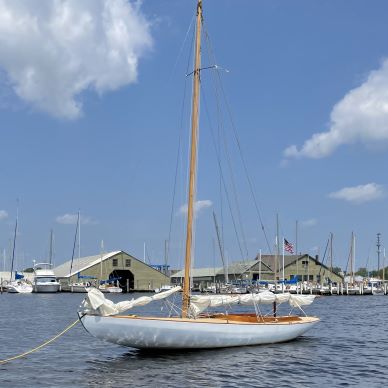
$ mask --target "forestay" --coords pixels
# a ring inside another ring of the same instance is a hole
[[[95,288],[89,288],[87,295],[83,303],[84,313],[95,315],[108,316],[112,315],[116,315],[135,307],[142,306],[146,305],[153,301],[162,299],[166,298],[175,293],[181,290],[181,286],[177,286],[167,291],[156,294],[150,297],[146,296],[143,296],[139,298],[126,301],[115,303],[105,298],[102,292]]]
[[[315,295],[296,295],[287,293],[277,294],[267,291],[256,294],[222,295],[195,295],[191,296],[190,305],[190,311],[193,316],[197,316],[209,307],[229,306],[238,304],[245,305],[270,304],[275,302],[279,304],[287,302],[293,307],[299,307],[311,304],[315,299]]]

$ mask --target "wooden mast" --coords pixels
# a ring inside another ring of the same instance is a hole
[[[183,318],[187,317],[190,300],[190,274],[192,247],[193,224],[195,193],[197,158],[198,125],[199,119],[200,70],[201,60],[200,44],[201,37],[202,15],[202,0],[198,0],[197,9],[196,32],[195,57],[193,76],[193,90],[192,109],[191,132],[190,168],[189,179],[188,207],[186,245],[185,258],[185,270],[183,290],[182,316]]]

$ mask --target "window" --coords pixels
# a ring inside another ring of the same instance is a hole
[[[112,259],[112,265],[113,267],[117,267],[118,265],[118,260],[119,259],[116,258]]]
[[[125,265],[126,267],[130,267],[131,265],[131,259],[126,259],[125,261]]]

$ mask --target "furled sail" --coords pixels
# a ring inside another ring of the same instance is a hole
[[[275,302],[279,304],[287,302],[293,307],[299,307],[311,304],[315,300],[315,295],[295,295],[287,293],[279,294],[274,294],[268,291],[256,294],[234,295],[192,295],[190,302],[190,315],[195,317],[208,308],[213,307],[230,306],[239,304],[242,305],[271,304]],[[83,303],[84,312],[93,315],[109,316],[119,314],[133,308],[146,305],[153,301],[164,299],[181,290],[180,285],[169,290],[154,295],[150,297],[144,296],[134,299],[117,303],[105,298],[102,292],[95,288],[88,289],[88,293]]]
[[[300,307],[305,305],[309,305],[315,300],[315,295],[296,295],[287,293],[277,294],[267,291],[256,294],[221,295],[192,295],[190,302],[190,311],[193,316],[197,316],[209,307],[229,306],[239,304],[244,305],[267,304],[271,304],[275,302],[279,304],[287,302],[293,307]]]
[[[83,312],[88,314],[105,316],[116,315],[135,307],[145,305],[153,301],[162,299],[166,298],[175,293],[181,290],[180,285],[169,290],[154,295],[150,297],[144,296],[134,299],[117,303],[112,302],[112,301],[105,298],[102,292],[95,288],[89,288],[87,295],[83,303]]]

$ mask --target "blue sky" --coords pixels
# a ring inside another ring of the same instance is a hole
[[[30,266],[33,260],[47,258],[50,228],[55,232],[55,262],[59,264],[71,257],[76,213],[81,210],[81,255],[98,254],[103,239],[106,250],[124,250],[143,259],[143,243],[147,248],[147,260],[153,263],[163,263],[165,241],[169,232],[173,187],[179,136],[183,138],[173,216],[170,263],[174,267],[181,267],[184,236],[184,216],[179,208],[186,203],[186,156],[189,119],[186,113],[181,128],[182,98],[185,89],[191,90],[191,80],[185,76],[192,32],[185,38],[194,14],[195,1],[145,1],[141,3],[99,0],[56,3],[35,1],[5,1],[0,4],[0,145],[0,249],[6,249],[7,263],[19,197],[18,268]],[[368,265],[372,269],[377,267],[375,242],[378,231],[386,241],[387,180],[385,170],[388,160],[388,54],[386,17],[388,6],[385,1],[339,1],[241,1],[204,1],[205,21],[219,66],[230,70],[221,74],[270,243],[275,241],[275,217],[279,214],[282,235],[291,241],[295,241],[295,220],[299,222],[299,251],[322,255],[330,232],[334,233],[334,263],[345,268],[348,257],[351,231],[357,235],[356,267]],[[215,209],[224,233],[224,245],[229,260],[242,260],[223,196],[223,223],[221,219],[218,170],[205,110],[202,106],[202,117],[197,200],[203,201],[197,219],[195,264],[199,266],[220,265],[219,255],[212,249],[215,236],[212,213]],[[259,249],[268,252],[232,137],[230,143],[244,233],[249,257],[254,257]],[[202,78],[205,98],[210,100],[211,73],[211,69]],[[214,64],[204,56],[203,66]]]

